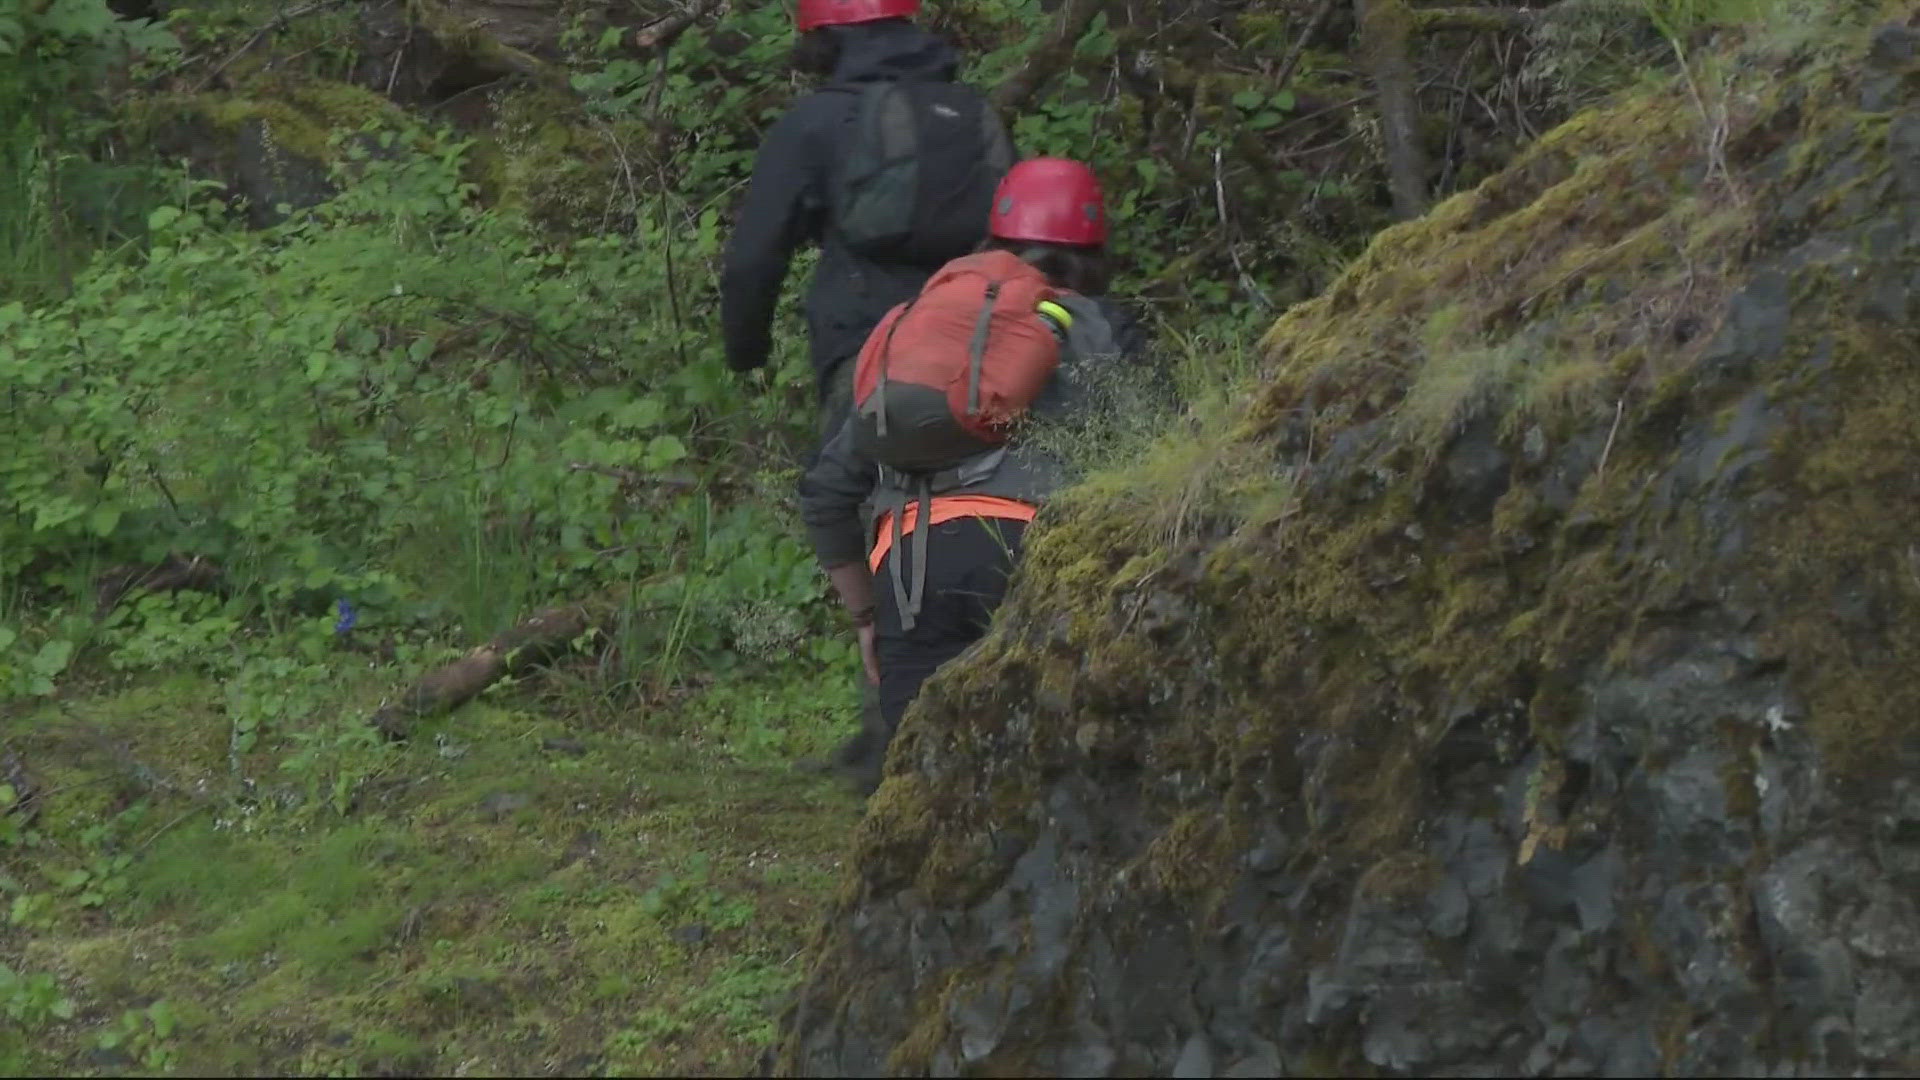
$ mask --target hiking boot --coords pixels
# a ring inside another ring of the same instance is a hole
[[[816,775],[833,775],[846,782],[863,798],[878,787],[883,770],[885,755],[890,736],[881,713],[877,689],[863,682],[862,703],[862,722],[860,730],[840,743],[828,759],[805,759],[795,764],[799,770]]]

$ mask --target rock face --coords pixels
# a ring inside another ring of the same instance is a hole
[[[1092,484],[1053,509],[993,636],[932,682],[904,725],[858,838],[856,862],[776,1049],[780,1071],[817,1074],[1269,1076],[1284,1073],[1570,1074],[1903,1072],[1920,1068],[1920,311],[1920,88],[1914,18],[1834,43],[1755,41],[1722,71],[1723,131],[1678,89],[1632,97],[1548,136],[1505,173],[1383,237],[1326,295],[1290,311],[1269,335],[1266,385],[1234,415],[1205,422],[1127,477]]]

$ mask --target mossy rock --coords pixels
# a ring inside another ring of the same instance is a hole
[[[1708,64],[1726,120],[1677,80],[1578,116],[1483,184],[1386,233],[1322,296],[1289,310],[1264,337],[1268,370],[1234,408],[1123,473],[1067,494],[1035,531],[1017,583],[988,640],[934,679],[904,720],[887,782],[909,810],[869,816],[855,878],[817,951],[812,1001],[783,1034],[785,1071],[990,1073],[1012,1061],[1031,1073],[1552,1072],[1906,1071],[1920,1062],[1914,979],[1884,940],[1920,940],[1920,915],[1906,899],[1920,835],[1920,580],[1912,538],[1920,526],[1920,72],[1912,29],[1863,27],[1861,7],[1834,5],[1822,36],[1762,28]],[[909,874],[930,852],[985,852],[999,836],[1022,838],[993,881]]]
[[[163,152],[189,161],[196,171],[223,181],[233,196],[246,202],[249,218],[258,227],[282,220],[282,209],[314,206],[336,193],[331,170],[343,157],[343,148],[353,139],[373,148],[369,133],[378,129],[403,130],[410,124],[404,111],[381,95],[349,84],[292,75],[272,75],[254,79],[237,90],[158,95],[137,100],[129,106],[131,124]]]

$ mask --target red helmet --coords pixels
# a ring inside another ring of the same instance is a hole
[[[884,19],[909,17],[917,13],[920,7],[919,0],[799,0],[796,13],[797,30],[802,33],[824,26],[856,24]]]
[[[995,238],[1083,246],[1099,246],[1107,240],[1107,221],[1101,189],[1091,169],[1078,161],[1043,157],[1023,161],[1013,166],[999,183],[990,215],[989,232]]]

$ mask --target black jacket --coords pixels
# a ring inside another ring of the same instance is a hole
[[[827,85],[799,99],[768,131],[759,149],[751,181],[728,243],[721,282],[721,314],[727,362],[737,372],[763,366],[770,350],[770,325],[793,252],[806,243],[824,244],[806,299],[812,361],[824,394],[826,376],[838,362],[855,356],[871,330],[891,307],[914,296],[939,266],[882,265],[852,253],[834,240],[824,218],[830,169],[847,137],[858,97],[836,88],[879,80],[954,80],[960,60],[954,50],[927,32],[906,22],[889,21],[830,28],[841,40],[840,61]]]
[[[976,479],[965,478],[938,493],[993,495],[1038,504],[1080,471],[1068,449],[1099,437],[1093,429],[1116,422],[1115,413],[1171,408],[1175,401],[1170,373],[1150,352],[1145,329],[1123,308],[1111,301],[1067,294],[1060,300],[1074,316],[1055,376],[1027,412],[1034,426],[1021,430],[1003,453],[981,461],[991,471]],[[897,473],[882,469],[854,446],[852,418],[847,419],[827,443],[798,485],[801,515],[820,565],[831,568],[865,559],[877,515],[917,496]],[[862,506],[868,509],[869,520],[861,521]]]

